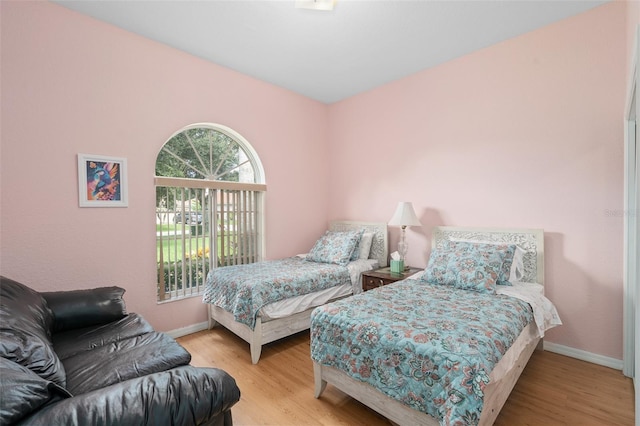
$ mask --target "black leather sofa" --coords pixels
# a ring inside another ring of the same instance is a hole
[[[220,369],[190,367],[191,355],[172,338],[154,330],[145,319],[134,313],[127,314],[123,298],[124,290],[118,287],[106,287],[87,290],[41,293],[8,278],[0,277],[0,424],[51,425],[232,425],[231,407],[240,399],[240,391],[232,377]]]

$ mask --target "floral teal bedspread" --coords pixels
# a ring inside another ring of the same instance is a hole
[[[483,390],[489,382],[489,373],[528,323],[533,320],[531,307],[526,302],[507,296],[486,294],[444,286],[432,285],[416,280],[406,280],[316,308],[311,316],[311,358],[320,364],[337,368],[354,378],[370,384],[388,396],[440,420],[441,425],[477,425],[483,406]]]
[[[253,330],[258,311],[267,304],[293,297],[310,293],[336,286],[351,283],[350,275],[347,267],[333,264],[310,262],[298,257],[217,268],[210,271],[207,277],[203,302],[213,304],[233,314],[236,321],[245,324]]]

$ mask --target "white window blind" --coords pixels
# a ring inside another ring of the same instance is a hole
[[[155,178],[157,196],[168,201],[168,205],[157,212],[157,220],[160,229],[157,233],[158,289],[158,300],[162,301],[198,295],[203,292],[207,274],[213,268],[261,261],[261,198],[267,185],[229,182],[160,177]]]

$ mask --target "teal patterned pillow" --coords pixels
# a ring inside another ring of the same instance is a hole
[[[428,266],[421,279],[431,284],[450,285],[457,288],[485,293],[495,294],[495,287],[497,283],[508,281],[509,273],[515,250],[515,245],[494,245],[466,242],[444,241],[431,254]]]
[[[361,246],[363,242],[364,229],[363,229],[359,231],[360,235],[357,240],[356,245],[351,255],[350,260],[350,261],[354,261],[359,259],[360,254]]]
[[[467,241],[469,245],[469,250],[471,250],[488,255],[495,252],[504,252],[504,260],[500,269],[496,284],[510,286],[512,285],[509,280],[511,272],[511,268],[516,251],[517,246],[513,244],[488,243]]]
[[[517,281],[519,276],[521,277],[524,269],[522,262],[522,258],[524,254],[524,250],[516,245],[502,242],[486,241],[478,241],[454,238],[451,238],[451,241],[464,242],[475,244],[480,250],[484,245],[497,247],[500,250],[505,250],[506,254],[505,262],[497,282],[498,285],[503,285],[510,286],[513,284],[509,281],[512,279]]]
[[[361,230],[355,231],[344,231],[340,232],[334,231],[326,231],[324,235],[316,241],[314,246],[306,257],[306,260],[321,263],[331,263],[341,265],[345,265],[349,262],[359,240],[362,234]]]
[[[505,257],[502,266],[497,282],[498,285],[502,285],[511,286],[510,278],[512,265],[514,260],[517,248],[516,244],[490,244],[490,246],[497,250],[505,252]]]

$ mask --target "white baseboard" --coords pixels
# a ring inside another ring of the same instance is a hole
[[[596,364],[604,366],[618,370],[622,370],[623,366],[623,361],[621,360],[596,354],[581,350],[557,344],[550,342],[544,341],[544,350],[556,353]]]
[[[166,332],[169,336],[175,338],[181,337],[183,336],[201,331],[208,329],[208,322],[201,322],[203,323],[192,324],[192,325],[173,330]]]

